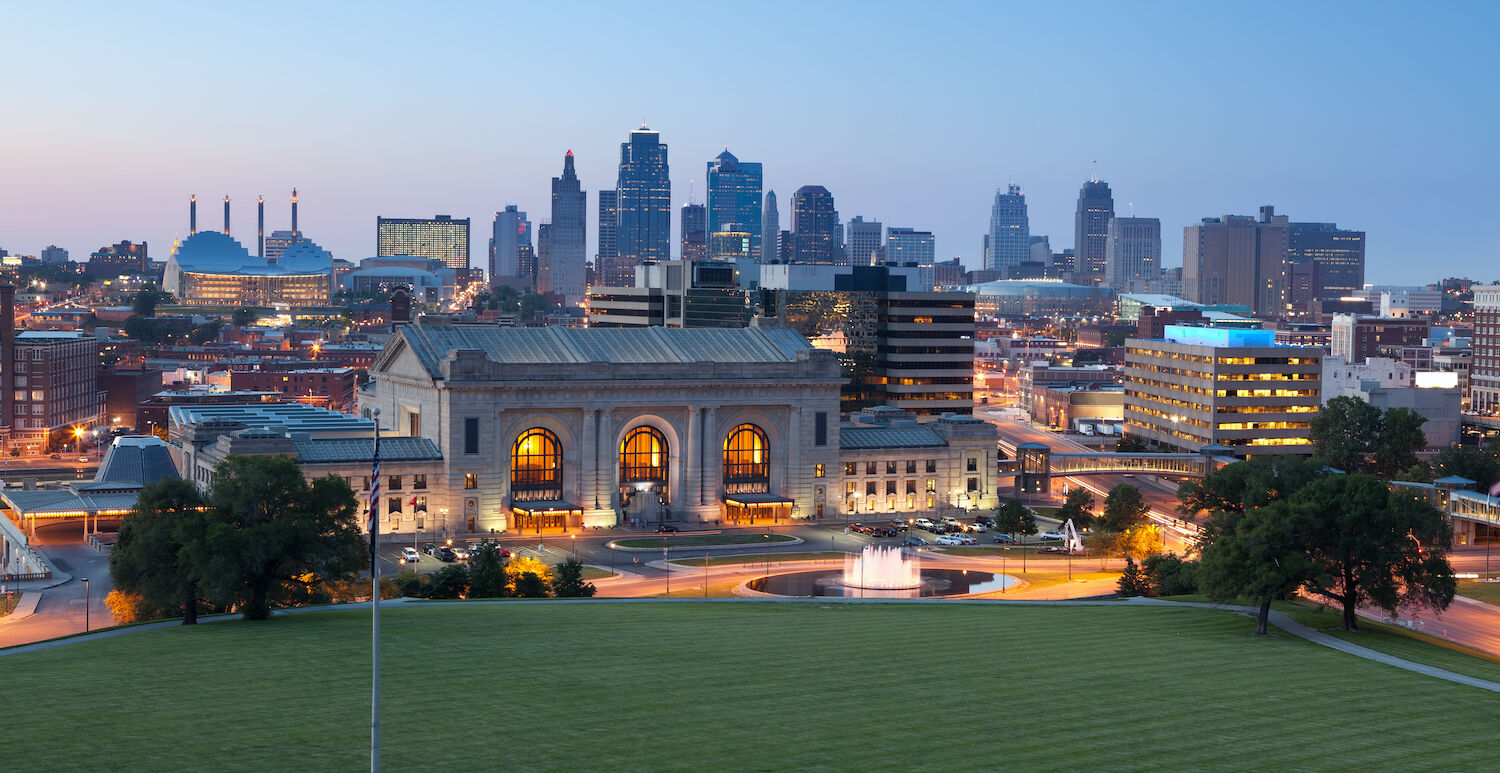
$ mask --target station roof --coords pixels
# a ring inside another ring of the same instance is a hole
[[[934,447],[945,447],[949,444],[943,437],[933,430],[920,426],[901,426],[897,427],[841,427],[839,433],[839,444],[841,449],[868,449]]]

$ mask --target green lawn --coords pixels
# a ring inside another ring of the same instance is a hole
[[[1183,608],[741,603],[659,604],[583,604],[392,608],[382,615],[384,766],[392,771],[454,766],[535,770],[1287,770],[1483,770],[1494,762],[1485,739],[1500,708],[1500,696],[1354,658],[1288,636],[1252,637],[1253,621],[1225,613]],[[7,694],[26,697],[7,718],[3,755],[17,769],[358,771],[367,767],[369,612],[351,610],[150,631],[0,659]],[[936,672],[915,665],[942,653],[964,664]],[[944,722],[973,732],[937,732]]]
[[[1490,604],[1500,605],[1500,583],[1490,582],[1483,582],[1468,580],[1458,581],[1458,594]]]
[[[5,595],[0,595],[0,618],[12,613],[21,600],[22,592],[13,591]]]
[[[765,534],[757,533],[751,534],[736,533],[732,534],[688,535],[665,537],[650,537],[621,539],[614,542],[618,547],[635,548],[692,547],[723,545],[745,545],[764,544],[768,542]],[[794,542],[796,538],[786,534],[771,534],[769,542],[774,543]]]

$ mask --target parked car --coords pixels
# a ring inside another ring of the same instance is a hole
[[[952,546],[961,546],[965,544],[961,538],[955,535],[946,535],[936,538],[935,543],[939,545]]]
[[[898,532],[894,529],[889,527],[872,527],[869,533],[874,537],[881,538],[889,538],[898,536]]]
[[[951,516],[946,516],[941,519],[942,524],[951,528],[962,528],[962,522],[957,517]]]
[[[1015,544],[1016,540],[1014,537],[1008,534],[998,533],[994,537],[994,542],[1004,544]]]
[[[419,556],[418,552],[415,548],[408,546],[401,548],[401,559],[408,563],[415,563],[419,561]]]
[[[50,455],[50,458],[55,460],[59,460],[62,458],[60,453],[55,453]]]
[[[453,562],[458,559],[454,550],[446,546],[439,546],[435,553],[435,557],[444,562]]]
[[[908,536],[903,539],[901,543],[903,547],[920,547],[927,546],[929,543],[921,537],[913,536]]]
[[[1055,530],[1049,530],[1043,532],[1039,535],[1039,539],[1046,541],[1058,541],[1062,540],[1066,537],[1062,532]]]
[[[656,529],[656,533],[669,534],[674,534],[679,531],[678,527],[670,524],[660,524]]]
[[[924,517],[913,520],[913,523],[916,527],[930,530],[934,524],[930,519]]]
[[[927,531],[937,535],[947,534],[950,530],[942,524],[934,524],[928,527],[927,526]]]
[[[426,554],[436,556],[438,548],[437,543],[428,543],[423,548],[423,550]]]
[[[903,533],[909,530],[909,525],[907,522],[896,520],[892,520],[890,523],[890,528],[897,532]]]
[[[79,457],[79,462],[83,462],[85,463],[89,461],[89,457],[85,455]]]
[[[953,533],[952,537],[958,540],[965,545],[974,545],[978,543],[977,539],[967,534],[961,533]]]
[[[873,528],[857,522],[849,525],[847,529],[849,533],[871,533]]]
[[[451,549],[458,561],[466,561],[471,558],[471,554],[467,547],[461,546],[456,546]]]
[[[975,522],[981,524],[992,527],[995,522],[993,517],[986,515],[980,515],[975,518]]]
[[[988,531],[986,524],[976,522],[967,526],[966,531],[973,533],[984,533]]]

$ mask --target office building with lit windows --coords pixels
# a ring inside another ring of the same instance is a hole
[[[718,260],[731,260],[742,256],[743,250],[736,245],[731,252],[714,252],[713,246],[713,234],[746,231],[749,235],[749,255],[758,261],[762,261],[763,218],[762,199],[762,165],[757,162],[742,162],[726,150],[707,164],[706,177],[708,194],[707,203],[707,230],[710,247],[708,257]],[[683,225],[684,242],[689,229]]]
[[[218,231],[199,231],[174,246],[165,268],[162,289],[175,295],[180,304],[196,306],[254,307],[293,309],[326,305],[330,302],[333,266],[331,255],[310,241],[299,241],[285,251],[275,263],[253,256],[236,240]]]
[[[456,219],[446,215],[437,215],[433,218],[393,218],[377,217],[377,257],[408,255],[442,260],[450,268],[469,269],[470,249],[470,222],[468,218]]]
[[[1321,405],[1323,351],[1315,347],[1280,346],[1275,343],[1275,331],[1214,328],[1167,325],[1162,339],[1130,339],[1126,341],[1124,433],[1163,446],[1193,453],[1211,445],[1227,446],[1240,456],[1313,452],[1309,439],[1311,421]]]

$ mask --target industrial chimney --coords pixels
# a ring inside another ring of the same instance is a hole
[[[190,236],[196,233],[196,194],[192,194],[190,197]]]
[[[15,286],[7,283],[0,286],[0,365],[0,394],[0,424],[7,428],[13,428],[14,405],[13,401],[15,328],[14,307]]]
[[[258,226],[257,230],[258,246],[257,257],[264,258],[264,200],[263,196],[258,196],[257,201]]]
[[[223,201],[224,205],[224,223],[223,232],[227,237],[230,233],[230,198],[228,194],[225,194]]]
[[[298,219],[297,215],[298,195],[296,189],[294,188],[291,195],[291,229],[294,242],[298,236]]]

